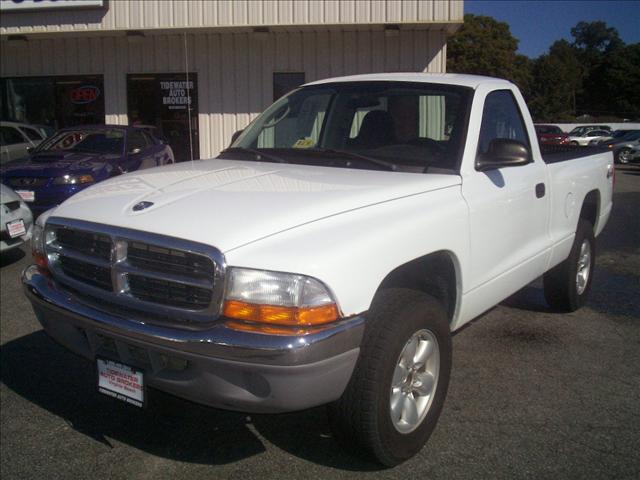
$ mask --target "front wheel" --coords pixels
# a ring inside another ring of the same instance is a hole
[[[590,291],[595,263],[595,240],[592,223],[580,219],[572,248],[567,259],[549,271],[544,276],[544,293],[548,304],[553,308],[560,311],[571,312],[577,310],[585,304]]]
[[[631,156],[631,149],[627,148],[622,148],[617,152],[616,157],[617,163],[624,164],[628,164]]]
[[[341,398],[329,406],[330,423],[337,438],[349,446],[355,443],[367,454],[386,466],[394,466],[408,459],[420,451],[434,429],[442,409],[448,386],[452,359],[451,342],[447,317],[441,305],[432,296],[409,289],[387,289],[378,293],[367,316],[364,338],[358,363],[346,390]]]

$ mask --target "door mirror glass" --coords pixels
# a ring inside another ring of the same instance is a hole
[[[520,166],[530,163],[530,152],[526,145],[516,140],[499,138],[491,140],[487,152],[479,154],[476,159],[476,170],[481,171],[491,170],[505,167]]]

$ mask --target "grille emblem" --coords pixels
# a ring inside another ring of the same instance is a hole
[[[140,211],[146,209],[150,207],[155,204],[153,202],[143,201],[142,201],[133,206],[133,211]]]

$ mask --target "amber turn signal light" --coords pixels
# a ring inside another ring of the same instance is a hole
[[[235,300],[229,300],[224,303],[223,315],[228,318],[232,319],[264,324],[286,326],[297,326],[302,327],[326,324],[337,320],[339,315],[337,306],[333,303],[315,307],[288,307],[268,305],[253,304]]]

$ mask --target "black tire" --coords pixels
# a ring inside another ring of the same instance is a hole
[[[596,249],[593,227],[590,222],[580,219],[573,245],[567,259],[544,274],[544,293],[547,302],[553,309],[564,312],[572,312],[582,307],[585,303],[590,292],[595,265]],[[588,242],[590,250],[590,261],[587,280],[583,291],[579,292],[577,279],[581,249],[584,242]]]
[[[394,288],[379,291],[367,315],[364,338],[361,347],[360,356],[350,382],[341,398],[328,406],[329,420],[336,439],[340,440],[348,447],[355,446],[369,457],[388,467],[394,466],[408,459],[421,450],[435,428],[446,396],[450,375],[452,355],[450,331],[447,316],[439,302],[429,295],[409,289]],[[395,427],[390,414],[391,386],[394,373],[400,355],[408,341],[416,332],[426,330],[437,340],[439,356],[439,371],[432,400],[421,423],[410,433],[401,433]]]

